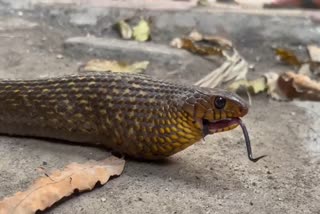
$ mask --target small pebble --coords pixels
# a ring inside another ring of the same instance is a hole
[[[101,198],[101,201],[104,202],[106,201],[106,198],[102,197],[104,198]]]
[[[57,57],[55,58],[59,59],[63,59],[65,57],[63,55],[59,54],[55,56]]]
[[[44,161],[43,160],[42,165],[46,166],[48,164],[46,163],[48,162]]]
[[[22,11],[18,11],[17,15],[19,16],[23,16],[23,12]]]
[[[255,70],[255,65],[254,64],[250,64],[249,67],[250,70]]]
[[[253,206],[253,202],[250,202],[250,205]]]

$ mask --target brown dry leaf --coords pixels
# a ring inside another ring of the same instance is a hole
[[[222,49],[218,47],[206,46],[198,44],[195,43],[197,42],[189,38],[176,38],[171,41],[171,46],[176,48],[188,50],[189,52],[202,56],[213,56],[211,55],[218,56],[223,56],[222,51]]]
[[[286,72],[282,74],[281,74],[278,80],[278,86],[288,99],[293,99],[297,98],[301,100],[320,101],[320,83],[310,79],[307,75],[297,74],[293,72]]]
[[[199,32],[197,30],[193,30],[189,35],[189,38],[197,42],[204,41],[215,46],[217,46],[221,48],[222,49],[226,49],[224,50],[230,49],[234,46],[233,45],[231,41],[225,38],[218,36],[207,35],[203,35]]]
[[[82,71],[89,72],[107,72],[107,71],[112,72],[116,72],[135,73],[141,73],[146,70],[146,69],[150,62],[146,61],[136,62],[132,64],[129,64],[112,60],[104,60],[94,59],[89,61],[79,69]]]
[[[301,66],[302,63],[294,53],[288,50],[281,48],[275,48],[275,53],[278,59],[283,62],[290,65],[295,66]]]
[[[0,202],[0,214],[32,214],[39,210],[44,210],[52,205],[64,197],[70,196],[76,189],[80,192],[92,190],[99,181],[103,185],[109,180],[110,176],[120,175],[124,168],[125,161],[113,156],[104,160],[98,161],[90,161],[84,164],[72,163],[66,167],[63,171],[56,171],[46,177],[39,178],[29,189],[24,192],[18,192],[13,196],[5,198]]]
[[[218,68],[214,70],[206,76],[194,84],[194,85],[202,87],[208,87],[213,88],[225,83],[228,83],[239,80],[246,79],[246,75],[249,69],[249,65],[237,51],[233,46],[231,41],[221,37],[215,36],[205,36],[194,29],[190,34],[188,38],[176,38],[171,41],[171,46],[176,48],[185,49],[191,52],[199,55],[204,57],[211,56],[216,56],[223,57],[227,60]],[[198,42],[204,42],[205,44]]]

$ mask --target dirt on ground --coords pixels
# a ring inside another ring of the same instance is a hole
[[[265,95],[253,96],[253,102],[249,114],[243,119],[251,137],[254,156],[268,155],[256,163],[250,162],[247,158],[243,136],[240,128],[228,132],[206,137],[206,139],[167,159],[159,162],[139,162],[128,159],[123,175],[90,192],[74,196],[50,208],[45,213],[157,213],[295,213],[320,213],[320,142],[319,131],[320,125],[319,116],[320,104],[309,102],[281,102],[273,101]],[[68,28],[58,27],[44,21],[38,21],[11,14],[0,17],[0,78],[21,79],[37,78],[75,73],[85,57],[75,59],[64,54],[63,42],[67,37],[75,35],[75,31],[71,32]],[[89,159],[99,160],[111,154],[100,148],[88,147],[67,144],[40,139],[18,137],[0,136],[0,198],[4,197],[25,189],[41,174],[36,170],[40,165],[49,171],[56,168],[61,168],[71,162],[83,162]],[[247,49],[245,44],[239,44],[239,50],[254,59],[256,55],[262,55]],[[271,60],[262,62],[267,66],[276,64]],[[157,76],[165,75],[167,71],[159,69]],[[22,21],[26,22],[15,27],[12,23]],[[1,24],[12,22],[9,27]],[[278,43],[287,43],[283,40]],[[178,82],[180,79],[171,79]]]

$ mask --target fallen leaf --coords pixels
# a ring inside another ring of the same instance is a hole
[[[269,72],[262,75],[266,78],[267,88],[267,94],[272,98],[279,101],[288,101],[288,99],[285,95],[281,90],[278,85],[279,74],[274,72]]]
[[[240,56],[238,52],[234,49],[233,51],[233,55],[231,56],[226,55],[228,54],[223,54],[226,56],[227,60],[218,68],[214,70],[206,76],[202,78],[202,79],[195,83],[195,85],[202,87],[207,87],[214,88],[223,84],[227,84],[238,80],[246,79],[246,76],[249,69],[249,66],[247,62]]]
[[[200,41],[204,39],[202,38],[204,38],[202,34],[196,30],[194,30],[190,32],[189,37],[191,39],[195,41]]]
[[[307,47],[310,59],[310,69],[317,75],[319,75],[320,73],[320,47],[316,45],[308,45]]]
[[[203,35],[194,29],[189,35],[188,38],[176,38],[171,41],[170,46],[181,49],[185,49],[193,53],[204,57],[211,56],[216,56],[223,57],[227,60],[218,68],[214,70],[200,80],[195,83],[194,85],[202,87],[208,87],[213,88],[225,83],[228,83],[239,80],[246,79],[246,75],[249,69],[248,63],[244,60],[233,46],[231,41],[227,39],[217,36],[213,36]]]
[[[112,156],[104,160],[98,161],[90,161],[84,164],[72,163],[66,167],[63,171],[56,171],[49,175],[38,179],[24,192],[19,192],[12,196],[3,199],[0,203],[0,214],[6,214],[10,213],[19,214],[32,214],[39,210],[42,211],[51,206],[56,202],[63,198],[71,195],[76,190],[80,192],[91,190],[94,188],[97,183],[104,184],[108,181],[111,176],[120,175],[124,168],[125,161],[121,159]]]
[[[296,66],[301,66],[302,63],[295,54],[291,51],[281,48],[275,48],[275,53],[278,59],[279,60],[289,65]]]
[[[202,56],[213,56],[211,55],[219,56],[223,56],[222,51],[222,49],[217,47],[213,47],[196,44],[196,42],[191,39],[187,38],[176,38],[171,42],[171,46],[174,47],[187,50],[192,53]]]
[[[107,60],[104,60],[94,59],[89,61],[84,65],[80,67],[81,72],[82,71],[89,72],[116,72],[137,73],[141,73],[146,70],[150,62],[146,61],[136,62],[132,64],[129,64],[112,60],[111,61]]]
[[[286,72],[282,74],[281,74],[278,80],[278,85],[280,89],[283,93],[288,99],[295,99],[297,98],[301,100],[320,101],[320,83],[310,79],[310,77],[301,74],[297,74],[293,72]]]
[[[310,58],[313,61],[320,62],[320,47],[316,45],[308,45],[307,47]]]
[[[249,92],[253,94],[257,94],[261,92],[266,91],[268,87],[267,85],[267,81],[265,77],[261,77],[254,80],[249,81],[242,79],[244,80],[239,80],[230,84],[228,87],[229,90],[232,91],[236,92],[237,91],[241,88],[246,88]]]
[[[203,39],[202,40],[212,45],[217,46],[222,49],[225,50],[229,50],[233,48],[233,46],[232,41],[229,40],[225,38],[218,36],[203,36]]]
[[[142,19],[141,19],[137,25],[133,27],[133,36],[136,41],[138,41],[142,42],[147,41],[150,37],[150,28],[149,24],[146,20]]]
[[[133,32],[129,24],[127,23],[123,20],[122,20],[118,22],[118,26],[120,33],[121,37],[124,39],[131,39],[133,34]]]

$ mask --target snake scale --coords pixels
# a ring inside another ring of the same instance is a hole
[[[139,159],[158,159],[172,155],[184,149],[198,141],[206,135],[229,130],[241,125],[240,118],[248,113],[248,105],[239,96],[221,89],[212,89],[189,86],[163,81],[144,75],[112,73],[97,74],[73,75],[60,77],[31,80],[0,80],[0,133],[10,135],[51,138],[80,143],[100,144],[114,151]]]

